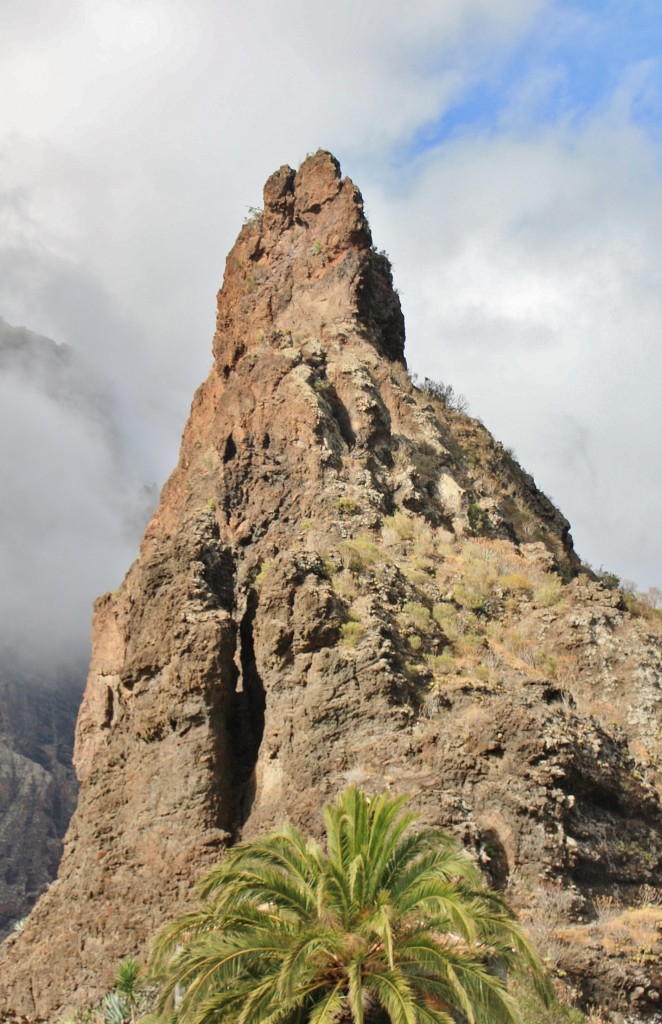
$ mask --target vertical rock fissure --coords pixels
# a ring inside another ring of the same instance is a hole
[[[352,425],[350,416],[348,410],[338,395],[334,386],[328,386],[326,396],[330,406],[341,437],[350,451],[355,447],[356,441],[356,435]]]
[[[257,594],[252,589],[248,595],[245,609],[239,624],[239,668],[237,685],[233,696],[229,726],[233,764],[235,803],[233,831],[240,829],[249,814],[255,795],[255,769],[264,731],[266,701],[264,685],[257,668],[255,656],[253,628],[257,607]]]

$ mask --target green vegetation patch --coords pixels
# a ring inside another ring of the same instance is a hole
[[[434,623],[430,611],[424,604],[414,601],[407,601],[403,607],[402,614],[405,619],[412,624],[415,629],[422,633],[428,633],[432,631],[434,627]]]
[[[341,514],[350,515],[357,515],[361,510],[361,505],[351,497],[340,497],[336,503],[336,507]]]
[[[393,530],[400,540],[405,541],[409,541],[413,540],[415,529],[415,523],[412,518],[400,512],[396,512],[393,516],[388,516],[383,519],[383,528]]]
[[[357,645],[364,633],[364,626],[358,621],[351,620],[342,624],[340,628],[341,637],[341,641],[344,646],[353,647]]]
[[[553,606],[559,602],[562,596],[563,588],[563,583],[557,574],[550,574],[535,588],[533,596],[535,603],[539,606],[544,608]]]
[[[514,596],[530,596],[533,592],[534,586],[531,580],[526,576],[520,573],[510,573],[500,577],[498,582],[504,593]]]
[[[384,556],[379,547],[369,537],[361,536],[360,537],[343,541],[339,545],[339,551],[344,566],[351,572],[360,572],[385,560]]]

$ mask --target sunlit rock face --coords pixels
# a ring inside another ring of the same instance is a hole
[[[97,999],[109,988],[117,959],[132,952],[143,958],[158,927],[188,904],[192,884],[238,837],[253,837],[287,818],[320,836],[322,804],[351,779],[369,789],[408,793],[422,821],[451,829],[503,887],[516,873],[534,887],[543,878],[574,886],[579,902],[597,887],[659,885],[660,816],[655,772],[660,752],[660,641],[645,621],[629,617],[618,594],[580,572],[565,519],[482,425],[412,385],[405,365],[403,318],[387,258],[374,249],[360,194],[328,153],[318,152],[295,171],[283,166],[265,184],[264,211],[243,227],[228,260],[218,306],[213,371],[195,395],[179,458],[124,584],[95,604],[93,657],[75,739],[80,798],[67,838],[59,878],[3,952],[4,1005],[33,1018]]]

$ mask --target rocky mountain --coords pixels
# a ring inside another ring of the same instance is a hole
[[[0,954],[1,1006],[35,1020],[98,998],[109,988],[117,960],[131,952],[143,957],[157,928],[187,903],[193,883],[228,845],[288,818],[312,833],[322,832],[321,804],[351,780],[371,790],[407,791],[422,820],[451,829],[517,901],[569,991],[634,1019],[656,1018],[662,990],[658,896],[662,882],[660,789],[662,644],[659,618],[581,568],[565,519],[481,423],[450,407],[443,388],[413,386],[405,363],[403,317],[387,258],[373,247],[360,193],[328,153],[318,152],[296,171],[283,166],[265,183],[263,211],[243,227],[228,260],[218,306],[213,371],[195,395],[179,459],[122,587],[95,603],[93,659],[77,728],[75,762],[81,789],[57,880]]]

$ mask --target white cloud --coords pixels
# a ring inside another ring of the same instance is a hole
[[[88,0],[48,18],[48,32],[40,30],[43,6],[28,0],[35,17],[15,23],[11,38],[0,33],[0,150],[3,154],[2,191],[11,203],[19,241],[2,262],[12,265],[12,284],[0,298],[5,317],[74,344],[97,347],[98,330],[82,330],[72,302],[69,315],[54,300],[65,261],[69,281],[76,275],[107,297],[96,326],[112,302],[116,315],[132,327],[127,342],[116,324],[114,367],[123,365],[122,349],[139,347],[145,388],[178,410],[172,444],[195,385],[207,373],[217,291],[225,258],[247,206],[259,203],[263,181],[279,163],[296,163],[319,144],[332,149],[366,182],[395,140],[409,137],[421,124],[437,117],[458,91],[526,31],[542,0],[511,0],[496,7],[487,0],[424,0],[404,9],[394,2],[340,0],[334,7],[297,0],[276,4],[260,0],[238,7],[204,0],[188,5],[166,0]],[[19,97],[12,84],[18,70],[26,80],[34,73],[35,87]]]
[[[390,193],[374,204],[395,260],[408,318],[411,362],[429,375],[449,381],[470,396],[472,410],[504,441],[513,445],[524,463],[570,518],[580,555],[648,585],[662,578],[662,565],[655,533],[662,498],[659,382],[662,377],[662,272],[656,255],[662,222],[662,179],[659,150],[617,107],[575,129],[550,127],[529,138],[513,135],[465,138],[424,157],[415,190],[403,200]]]
[[[410,362],[422,371],[451,381],[469,395],[473,411],[515,450],[572,519],[580,553],[648,584],[662,581],[662,564],[651,556],[655,509],[660,505],[658,403],[660,308],[657,251],[661,205],[659,153],[633,121],[651,91],[650,67],[641,62],[624,76],[609,106],[581,119],[570,106],[565,122],[531,131],[552,90],[564,87],[564,71],[551,61],[514,86],[489,136],[466,131],[411,163],[402,155],[477,83],[490,84],[541,16],[561,34],[594,31],[595,23],[560,16],[553,0],[419,0],[406,8],[392,0],[339,1],[332,7],[313,0],[254,0],[239,7],[210,0],[73,0],[65,5],[28,0],[0,12],[0,315],[76,347],[115,396],[126,465],[143,480],[162,479],[175,461],[178,439],[191,396],[209,368],[215,297],[225,260],[247,206],[259,203],[264,178],[282,162],[297,163],[319,145],[332,149],[364,191],[376,241],[391,251],[407,317]],[[96,545],[116,529],[112,500],[87,507],[82,473],[71,493],[80,512],[71,521]],[[20,450],[37,449],[42,431],[71,441],[77,422],[38,403]],[[88,579],[89,596],[115,583],[130,560],[113,541],[104,583]],[[101,494],[113,468],[82,448],[80,458]],[[54,530],[64,514],[39,524],[39,533],[67,559],[76,553]]]
[[[24,667],[47,681],[66,671],[80,674],[88,648],[92,596],[119,583],[134,554],[139,518],[147,513],[148,495],[142,493],[117,431],[117,410],[106,387],[89,374],[78,358],[27,332],[15,331],[0,321],[0,630],[0,649],[3,659],[10,651]]]

